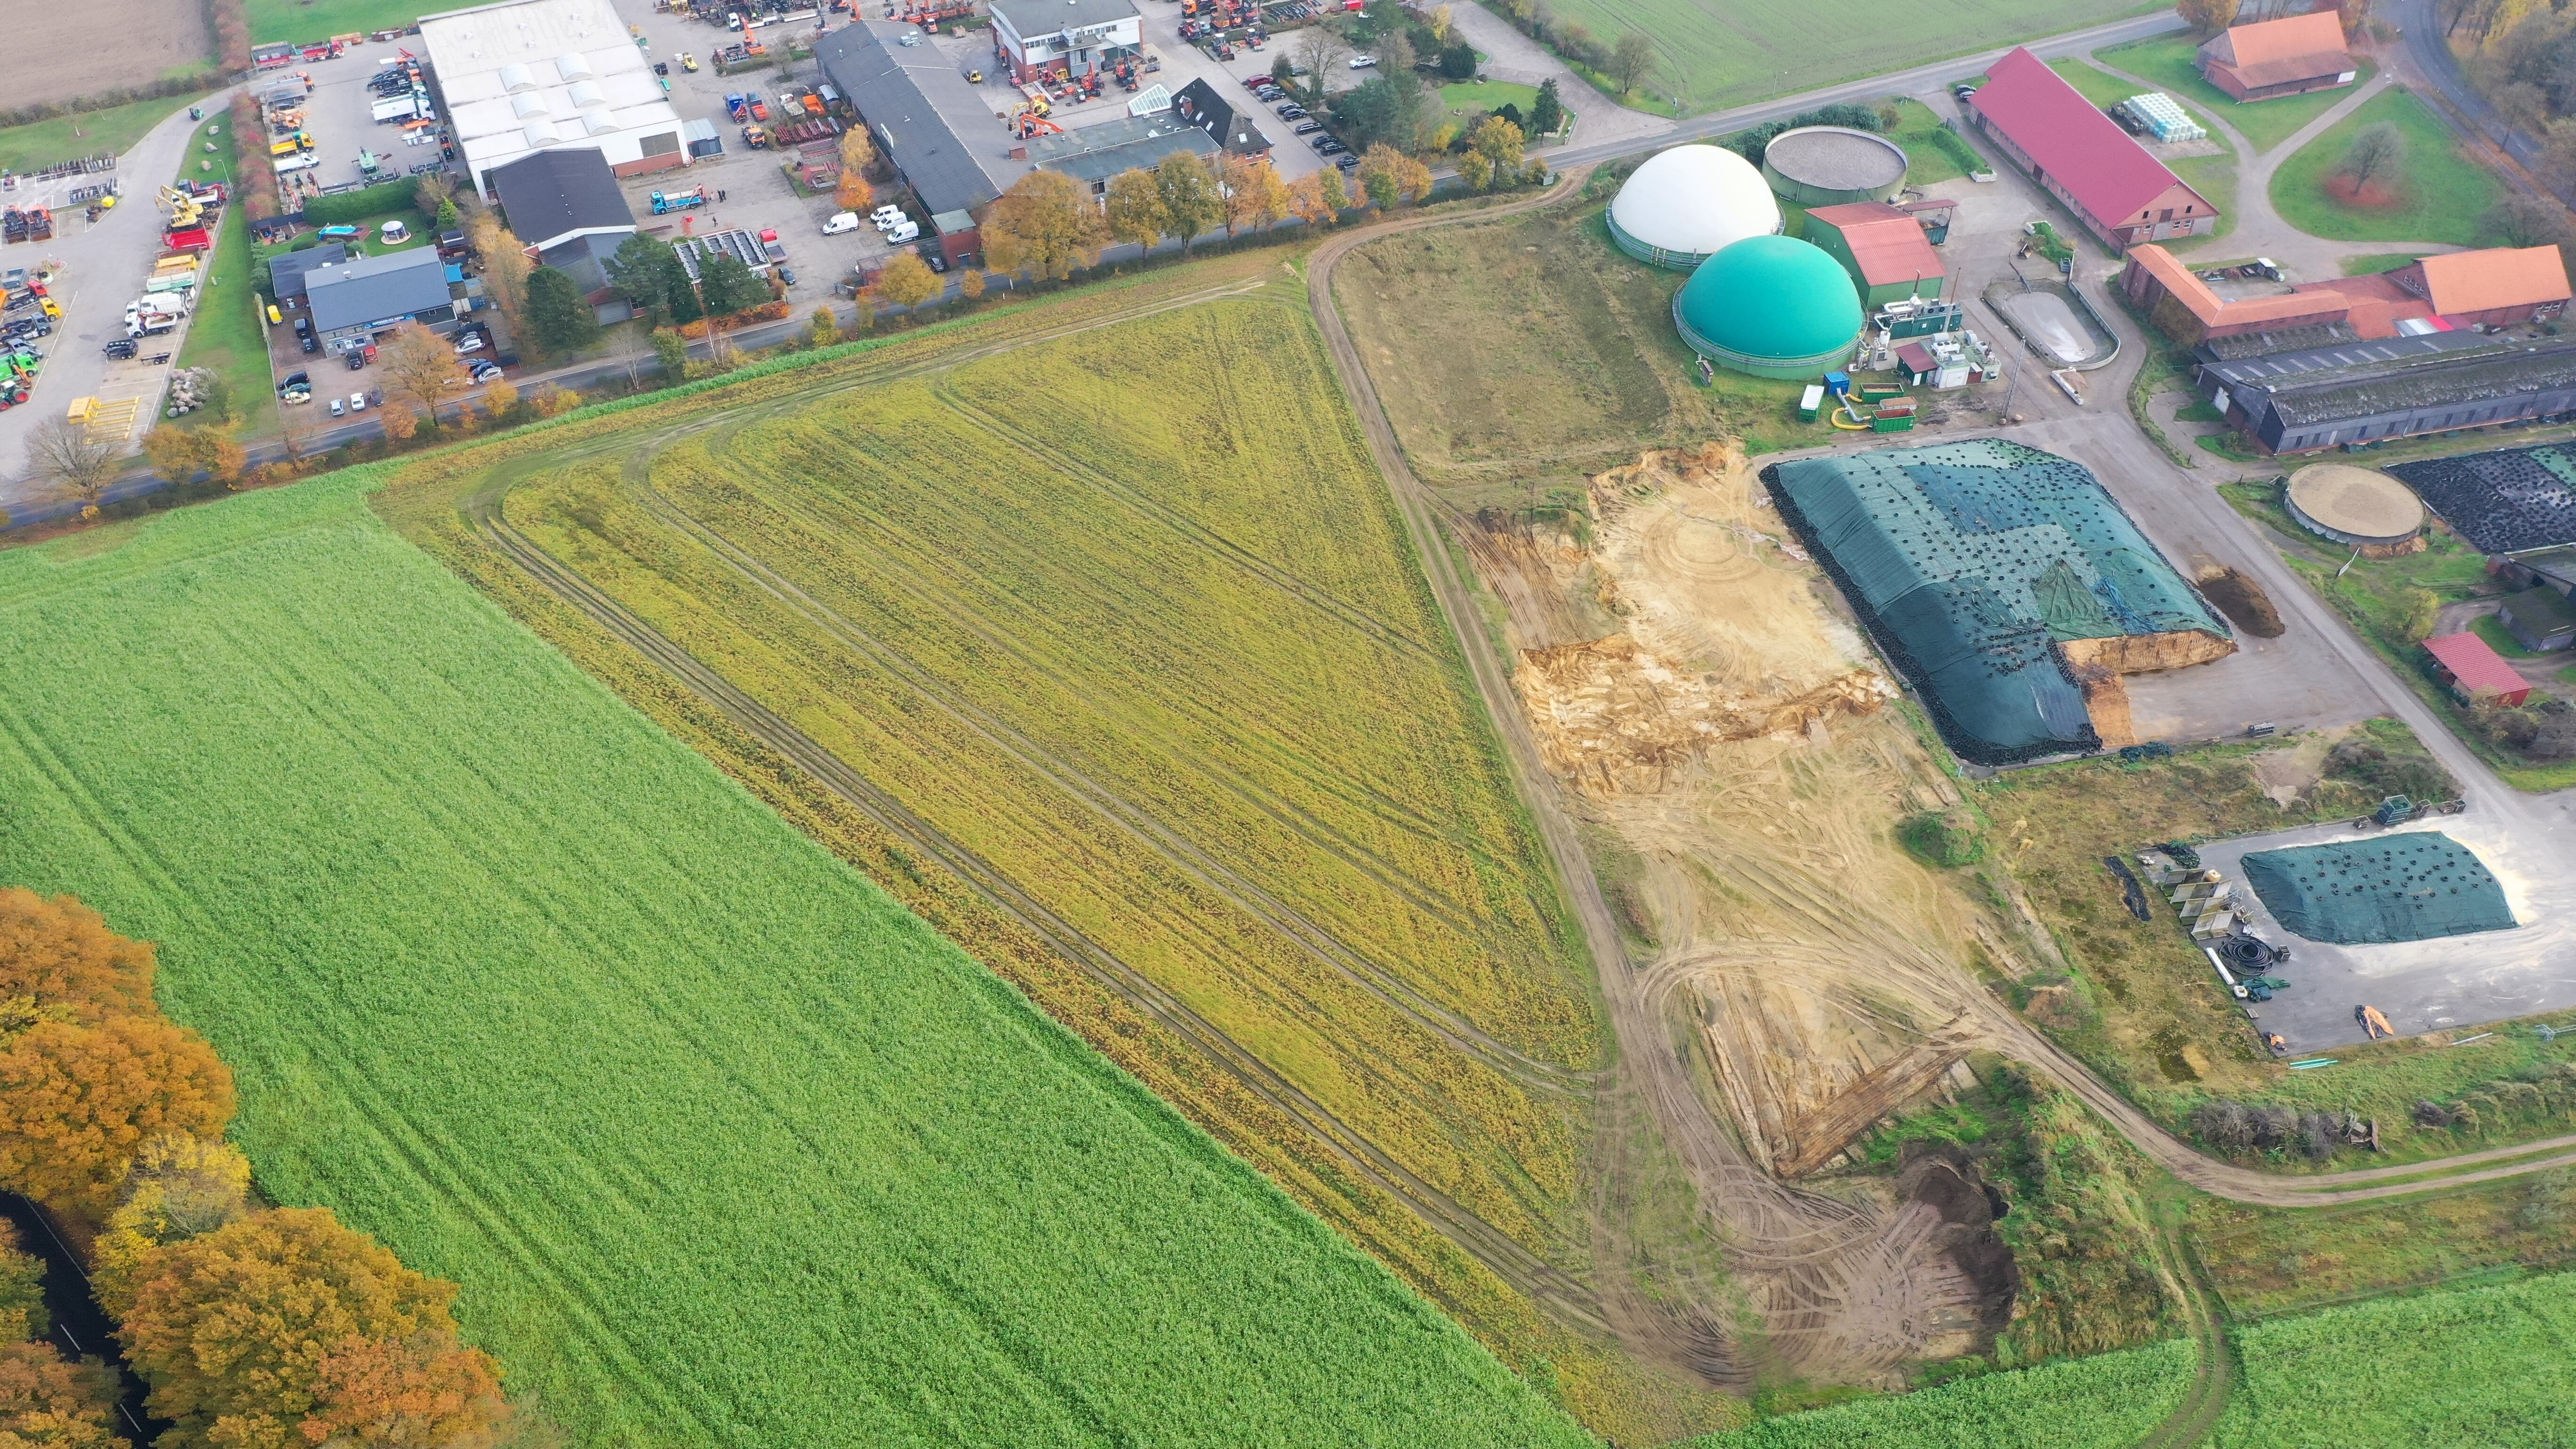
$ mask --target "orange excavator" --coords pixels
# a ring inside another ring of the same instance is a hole
[[[1012,120],[1013,133],[1020,139],[1025,140],[1041,134],[1065,135],[1064,127],[1031,111],[1023,110]]]

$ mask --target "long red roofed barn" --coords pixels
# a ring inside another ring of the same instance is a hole
[[[2363,340],[2481,325],[2500,326],[2556,317],[2571,298],[2570,285],[2558,247],[2498,248],[2426,257],[2391,272],[2301,284],[2281,294],[2224,299],[2185,264],[2160,247],[2149,245],[2130,250],[2119,284],[2130,300],[2173,339],[2193,346],[2217,338],[2341,323]]]
[[[2061,201],[2099,238],[2118,251],[2142,242],[2211,234],[2219,214],[2214,207],[2027,48],[2017,47],[1991,68],[1987,82],[1967,102],[1973,122],[2012,160]]]
[[[2279,19],[2233,26],[2200,46],[2197,61],[2205,79],[2240,103],[2353,84],[2358,68],[2350,57],[2338,12],[2328,9]]]

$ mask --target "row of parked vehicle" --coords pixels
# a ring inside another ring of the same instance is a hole
[[[1319,156],[1333,159],[1337,168],[1347,172],[1356,168],[1359,162],[1346,145],[1330,134],[1322,121],[1314,117],[1271,76],[1264,74],[1246,78],[1244,82],[1259,100],[1272,104],[1276,115],[1291,126],[1293,135],[1312,138],[1309,143]],[[1355,66],[1367,57],[1352,62]]]
[[[919,226],[898,206],[888,204],[877,207],[867,217],[889,244],[899,245],[916,240],[921,234]],[[841,211],[828,218],[823,225],[822,232],[828,236],[854,231],[860,223],[860,215],[853,211]]]

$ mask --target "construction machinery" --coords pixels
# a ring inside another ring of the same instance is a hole
[[[191,194],[177,187],[163,187],[158,194],[157,200],[169,213],[170,226],[176,230],[198,227],[205,207]]]
[[[708,200],[705,187],[701,186],[684,190],[651,192],[650,204],[653,215],[662,215],[708,205]]]
[[[1010,122],[1012,132],[1017,139],[1026,140],[1041,134],[1065,135],[1064,127],[1042,116],[1023,110]]]

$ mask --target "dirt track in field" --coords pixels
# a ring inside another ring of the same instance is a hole
[[[193,0],[100,0],[96,4],[76,6],[17,4],[7,7],[8,36],[0,48],[0,108],[60,101],[119,87],[151,82],[167,71],[209,59],[213,50],[202,7]]]

